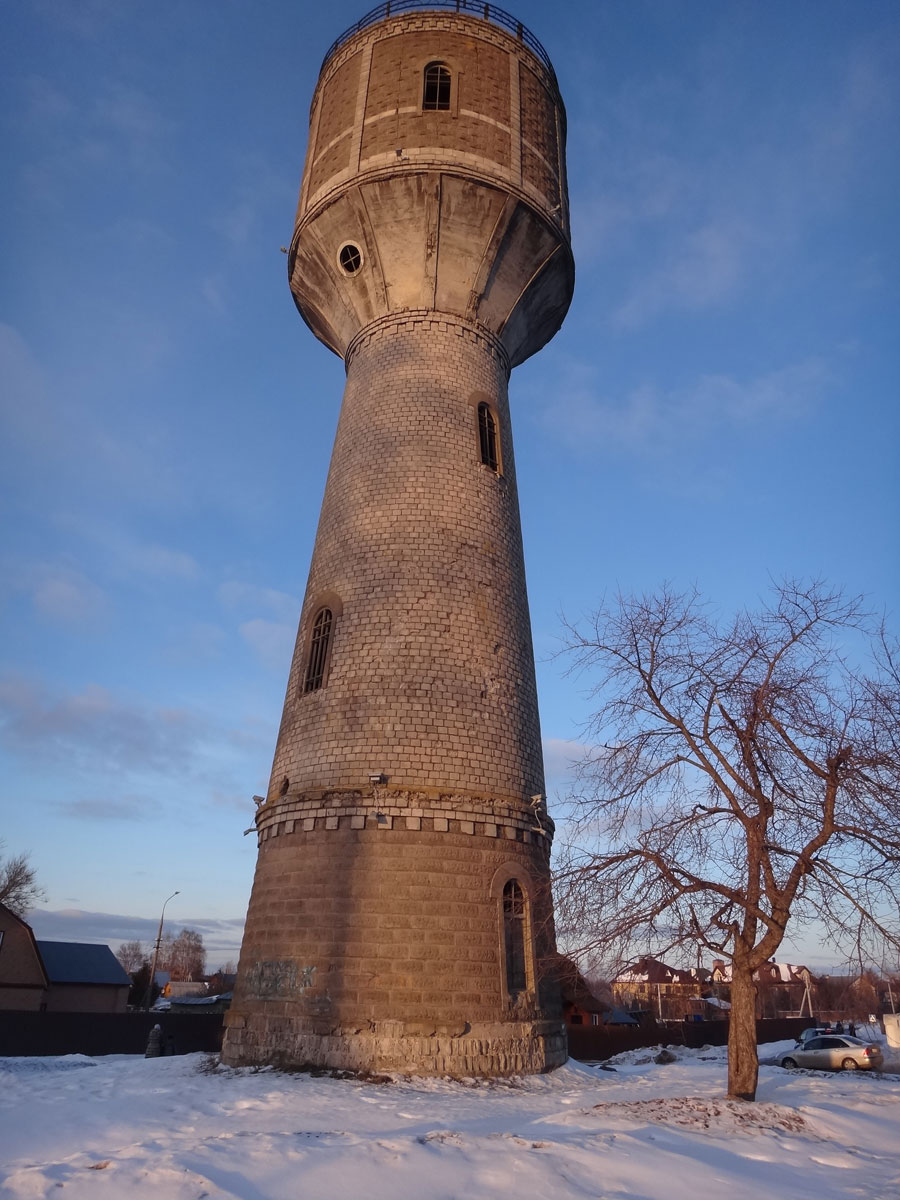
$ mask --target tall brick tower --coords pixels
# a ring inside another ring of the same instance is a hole
[[[312,101],[309,143],[289,262],[291,293],[314,335],[345,359],[347,380],[267,796],[257,809],[258,862],[223,1055],[229,1064],[271,1063],[462,1076],[542,1071],[565,1061],[565,1041],[552,965],[554,944],[548,876],[552,824],[545,809],[540,735],[507,391],[509,370],[535,352],[558,330],[570,302],[574,277],[564,165],[565,115],[552,65],[535,37],[503,9],[470,0],[396,0],[370,12],[328,50]]]

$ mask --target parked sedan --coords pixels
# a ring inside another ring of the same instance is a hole
[[[879,1070],[883,1062],[882,1051],[878,1045],[866,1043],[854,1037],[830,1034],[809,1038],[802,1047],[798,1047],[780,1059],[780,1065],[785,1068],[836,1069],[852,1070],[863,1069]]]

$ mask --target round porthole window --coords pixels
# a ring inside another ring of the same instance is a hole
[[[352,243],[345,243],[340,249],[338,255],[339,264],[344,273],[351,275],[357,273],[362,265],[362,253],[359,247]]]

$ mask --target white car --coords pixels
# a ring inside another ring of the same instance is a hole
[[[800,1067],[812,1069],[880,1070],[883,1062],[883,1053],[878,1045],[866,1043],[850,1035],[824,1034],[818,1036],[812,1036],[802,1045],[781,1058],[780,1066],[790,1069]]]

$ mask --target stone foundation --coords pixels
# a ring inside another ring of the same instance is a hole
[[[566,1038],[563,1022],[509,1023],[476,1026],[462,1033],[421,1022],[413,1026],[397,1021],[375,1022],[370,1030],[336,1030],[327,1035],[305,1032],[298,1021],[283,1017],[261,1015],[245,1017],[226,1015],[228,1034],[222,1061],[233,1067],[268,1064],[284,1068],[344,1070],[362,1074],[404,1074],[458,1078],[507,1076],[548,1072],[562,1065],[567,1059]]]

